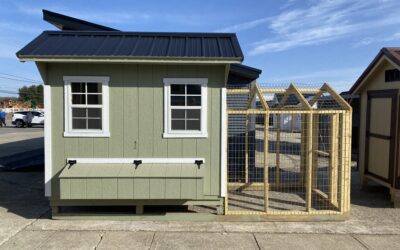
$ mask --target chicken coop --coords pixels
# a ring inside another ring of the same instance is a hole
[[[282,220],[291,220],[311,217],[325,219],[343,218],[348,214],[350,206],[351,132],[351,120],[352,110],[350,105],[327,84],[319,88],[299,88],[292,84],[281,88],[264,88],[256,84],[246,89],[228,88],[227,93],[227,174],[227,192],[225,206],[225,215],[265,215],[278,217]],[[281,119],[286,119],[290,116],[296,118],[300,128],[295,130],[283,129]],[[276,95],[280,96],[280,101],[276,102]],[[239,108],[238,102],[242,104]]]

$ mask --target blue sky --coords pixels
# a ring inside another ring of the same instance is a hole
[[[394,0],[284,0],[244,1],[229,0],[175,1],[136,1],[126,0],[122,1],[78,0],[61,1],[41,0],[0,0],[0,97],[15,92],[23,85],[41,81],[34,63],[21,63],[15,58],[15,53],[44,30],[55,30],[53,26],[43,21],[41,10],[46,9],[127,31],[179,31],[202,32],[236,32],[246,59],[243,63],[264,70],[258,82],[275,84],[292,82],[306,84],[330,83],[339,91],[347,90],[353,83],[377,53],[381,47],[393,47],[400,46],[400,0]],[[13,75],[31,80],[17,81],[4,78],[15,78]]]

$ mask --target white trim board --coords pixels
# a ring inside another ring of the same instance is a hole
[[[63,137],[110,137],[109,122],[109,86],[110,77],[106,76],[63,76],[64,86],[64,130]],[[86,104],[81,107],[97,107],[102,109],[102,129],[100,130],[83,129],[79,130],[75,129],[72,129],[72,115],[71,113],[72,107],[77,107],[80,105],[72,105],[72,99],[71,82],[94,82],[102,84],[102,105],[92,105]]]
[[[226,106],[227,104],[226,99],[227,97],[226,88],[222,88],[221,91],[221,142],[220,163],[221,161],[220,172],[221,176],[220,177],[220,196],[222,197],[226,197],[227,189],[227,123]]]
[[[144,164],[195,164],[196,159],[197,160],[202,160],[204,165],[205,161],[205,158],[67,158],[67,162],[70,160],[76,160],[76,163],[87,164],[132,164],[136,160],[141,160],[143,165]]]
[[[51,190],[52,168],[52,143],[51,145],[52,139],[52,127],[51,118],[52,120],[51,113],[51,89],[50,85],[44,85],[44,92],[43,90],[44,98],[44,106],[45,110],[44,123],[44,137],[45,159],[45,176],[44,180],[45,184],[45,196],[47,197],[51,197]]]

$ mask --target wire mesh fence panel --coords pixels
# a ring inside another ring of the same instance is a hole
[[[261,89],[257,84],[250,89],[230,90],[232,96],[227,98],[228,102],[228,124],[227,128],[228,138],[228,177],[227,212],[242,214],[260,213],[273,215],[294,214],[334,214],[347,212],[349,207],[350,144],[351,136],[351,107],[326,84],[319,88],[298,88],[291,83],[286,89],[272,88]]]
[[[313,165],[312,188],[312,208],[318,210],[337,210],[338,206],[337,200],[339,164],[338,161],[338,139],[339,141],[338,132],[338,114],[325,115],[314,115],[313,119],[314,123],[313,130]]]
[[[228,209],[232,211],[236,210],[251,211],[265,211],[264,198],[264,168],[263,153],[263,140],[259,140],[263,133],[263,129],[259,127],[260,125],[256,123],[256,115],[228,115],[228,202]]]
[[[269,201],[269,210],[290,210],[305,211],[305,197],[304,178],[302,168],[303,168],[301,160],[301,146],[302,134],[301,130],[302,122],[301,115],[295,114],[275,114],[276,122],[273,127],[269,130],[270,147],[269,160],[269,180],[270,184]],[[295,126],[286,126],[287,123],[291,123]]]

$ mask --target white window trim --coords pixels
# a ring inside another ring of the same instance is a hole
[[[164,86],[164,129],[163,138],[208,138],[207,125],[207,88],[208,78],[163,78]],[[170,84],[194,84],[201,85],[201,127],[200,131],[172,131],[171,126],[171,118],[170,95]]]
[[[64,86],[64,137],[110,137],[109,124],[109,77],[99,76],[63,76]],[[71,82],[97,82],[102,83],[102,130],[76,130],[72,129],[72,118],[71,107],[72,103],[71,92]]]

